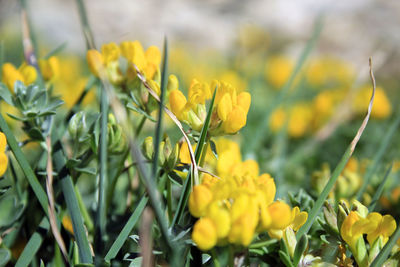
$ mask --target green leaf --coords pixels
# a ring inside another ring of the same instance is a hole
[[[8,104],[11,105],[13,105],[12,95],[8,88],[7,89],[6,85],[0,82],[0,95],[3,100]]]
[[[0,113],[0,128],[2,132],[6,135],[7,142],[19,164],[30,185],[41,205],[43,210],[46,215],[48,214],[48,203],[47,196],[40,184],[30,165],[18,144],[12,132],[8,126],[2,115]]]
[[[297,244],[294,252],[293,261],[293,265],[296,266],[297,266],[308,245],[308,239],[306,235],[305,234],[301,236]]]
[[[142,110],[143,109],[138,108],[131,103],[127,103],[126,106],[127,108],[136,112],[144,116],[148,119],[153,122],[157,122],[158,121],[151,116],[152,115],[146,114],[148,113]]]
[[[24,210],[24,206],[21,204],[17,203],[17,197],[14,195],[9,194],[11,195],[6,195],[0,198],[0,229],[3,228],[8,227],[19,218]]]
[[[285,266],[290,267],[294,267],[294,266],[291,261],[289,255],[284,252],[285,251],[279,250],[279,256],[282,261],[285,265]]]
[[[82,215],[71,178],[68,173],[62,173],[66,162],[63,150],[60,142],[57,142],[53,149],[53,157],[55,170],[59,173],[60,178],[61,187],[68,210],[71,217],[75,238],[78,246],[79,252],[79,256],[81,263],[93,263],[92,255],[83,222]]]
[[[130,234],[134,226],[135,226],[139,219],[148,201],[148,197],[142,197],[141,201],[139,203],[136,207],[135,211],[132,214],[123,228],[107,253],[104,259],[107,261],[114,259],[123,245],[126,241]]]
[[[9,262],[11,258],[11,254],[10,250],[9,250],[5,248],[0,248],[0,266],[4,266]]]
[[[44,239],[43,232],[47,233],[49,229],[50,225],[48,219],[44,216],[40,223],[36,232],[31,236],[29,240],[17,261],[15,265],[15,267],[25,267],[29,265],[32,261],[34,257],[39,249]]]

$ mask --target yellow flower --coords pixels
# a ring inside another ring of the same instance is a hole
[[[377,225],[375,231],[368,233],[367,238],[368,241],[371,246],[373,245],[375,241],[379,236],[383,236],[383,244],[384,244],[388,241],[389,237],[393,234],[396,229],[396,223],[394,219],[391,215],[386,215],[382,216],[382,215],[376,212],[371,212],[367,217],[367,219],[376,223]]]
[[[39,67],[42,75],[45,81],[48,81],[58,77],[60,73],[60,69],[58,57],[53,56],[46,60],[44,59],[40,59],[39,62]]]
[[[6,154],[5,153],[7,142],[6,138],[4,134],[5,133],[0,132],[0,176],[3,176],[6,171],[8,163],[8,158]]]
[[[309,128],[312,117],[312,113],[310,108],[308,104],[303,103],[299,103],[301,104],[296,104],[291,110],[289,118],[288,127],[288,132],[291,137],[298,138],[304,136],[307,132],[308,128]]]
[[[118,60],[120,55],[120,50],[116,43],[110,42],[112,43],[107,44],[103,44],[101,48],[101,53],[103,61],[106,66],[110,64],[110,63]]]
[[[191,193],[189,197],[189,205],[188,203],[190,213],[195,217],[199,217],[204,216],[207,210],[208,205],[210,204],[213,198],[212,192],[206,186],[202,185],[197,185],[193,187],[193,191]]]
[[[282,128],[285,124],[286,118],[287,117],[286,113],[283,108],[280,107],[272,112],[269,122],[269,126],[274,133],[275,131],[275,133],[282,129]]]
[[[340,233],[343,239],[349,246],[353,253],[356,251],[356,244],[358,239],[362,238],[362,234],[370,234],[375,230],[377,226],[377,222],[371,221],[366,218],[362,218],[357,212],[351,211],[345,219],[342,224]]]
[[[97,77],[104,77],[104,65],[103,67],[104,61],[100,52],[94,49],[89,49],[86,55],[86,57],[90,71]]]
[[[71,234],[72,234],[73,236],[74,232],[71,219],[68,215],[64,215],[62,219],[62,224],[64,228],[65,229]]]
[[[289,77],[292,71],[293,67],[294,66],[293,61],[286,57],[282,56],[276,56],[271,58],[267,61],[267,63],[265,69],[265,75],[266,79],[270,82],[274,89],[279,89],[285,84]]]
[[[24,63],[22,64],[18,70],[10,63],[4,63],[2,69],[2,79],[3,83],[7,86],[10,91],[13,92],[14,90],[14,85],[16,81],[20,81],[26,85],[28,85],[32,83],[36,80],[37,76],[37,74],[35,68],[31,66]]]
[[[37,75],[36,69],[32,66],[25,63],[23,63],[19,68],[18,70],[22,75],[24,79],[23,81],[25,85],[28,85],[33,83],[36,81]]]
[[[290,226],[294,231],[298,231],[302,225],[306,222],[308,217],[308,213],[304,211],[302,211],[300,212],[299,206],[298,208],[297,206],[292,209],[292,221],[290,225]]]
[[[205,251],[206,251],[212,248],[216,245],[217,241],[217,231],[215,226],[213,222],[210,218],[205,217],[198,220],[195,224],[193,228],[192,237],[192,239],[196,244],[200,250]]]

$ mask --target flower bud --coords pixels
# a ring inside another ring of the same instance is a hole
[[[68,127],[68,131],[71,138],[78,141],[80,137],[82,137],[88,130],[86,124],[85,112],[81,111],[79,111],[79,112],[73,115],[69,122]]]
[[[146,137],[142,145],[142,150],[146,159],[151,160],[153,159],[154,153],[154,149],[153,140],[152,136],[147,136],[149,137]]]

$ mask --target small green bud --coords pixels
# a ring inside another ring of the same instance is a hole
[[[79,112],[73,115],[69,122],[68,127],[68,131],[72,139],[79,141],[80,137],[87,132],[85,113],[82,111]]]
[[[297,242],[295,234],[292,228],[291,227],[287,227],[284,231],[283,236],[283,238],[285,242],[288,249],[289,254],[291,258],[293,258],[295,249],[297,244]]]
[[[149,137],[146,137],[142,145],[142,150],[146,159],[151,160],[153,159],[154,153],[154,149],[153,140],[152,136],[147,136]]]
[[[163,166],[164,166],[166,159],[165,154],[163,153],[165,145],[165,141],[161,141],[159,146],[159,150],[160,152],[158,156],[158,160],[160,165]]]
[[[325,220],[328,225],[334,232],[339,233],[337,223],[337,216],[333,208],[329,202],[327,201],[325,201],[323,209],[323,212]]]
[[[109,121],[107,126],[108,130],[108,151],[112,154],[118,154],[122,153],[126,150],[127,144],[126,138],[122,130],[122,127],[118,124],[117,123],[115,117],[111,114],[110,113],[108,117]]]
[[[339,231],[340,234],[341,231],[341,227],[344,221],[348,214],[345,210],[346,210],[340,203],[338,207],[337,220],[337,227]]]
[[[362,204],[358,201],[356,200],[351,201],[353,202],[352,205],[352,209],[353,211],[357,211],[360,215],[361,217],[366,218],[368,214],[368,212],[369,212],[367,207]]]
[[[196,131],[200,131],[203,125],[203,120],[202,122],[196,114],[195,114],[193,110],[189,110],[187,114],[188,114],[188,122],[192,129]]]

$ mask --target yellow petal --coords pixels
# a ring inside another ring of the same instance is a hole
[[[19,71],[23,77],[25,79],[23,80],[25,85],[29,85],[36,81],[37,75],[36,69],[32,66],[28,65],[24,63],[20,66]]]
[[[120,50],[116,43],[112,42],[111,43],[102,45],[101,50],[102,57],[104,61],[104,62],[107,66],[110,62],[117,61],[119,58],[120,54]]]
[[[247,115],[245,111],[239,106],[237,106],[231,111],[227,117],[226,121],[224,121],[222,125],[225,132],[229,134],[231,134],[235,133],[241,129],[242,127],[246,125],[247,117],[246,118]]]
[[[237,97],[237,104],[243,108],[246,113],[248,113],[249,107],[250,109],[251,99],[251,95],[247,92],[241,92]]]
[[[10,91],[13,92],[14,90],[14,85],[17,80],[21,81],[22,83],[24,80],[24,79],[20,72],[15,68],[15,66],[10,63],[4,63],[2,69],[2,79],[3,83],[5,83]]]
[[[271,216],[271,228],[274,229],[283,229],[287,227],[290,224],[291,220],[291,208],[286,203],[279,201],[277,201],[268,206],[268,210]]]
[[[229,94],[227,93],[225,93],[218,104],[217,113],[218,111],[218,117],[223,121],[225,121],[226,120],[228,115],[232,110],[233,109],[232,104],[232,100]]]
[[[159,66],[161,62],[161,54],[157,46],[151,46],[146,50],[145,55],[147,62],[152,64],[156,66]]]
[[[5,152],[6,147],[7,143],[6,137],[4,133],[2,132],[0,132],[0,153],[3,152]]]
[[[206,186],[202,185],[197,185],[193,187],[193,191],[191,193],[189,197],[189,210],[191,214],[195,217],[200,217],[205,215],[208,206],[211,202],[213,198],[212,192]]]
[[[103,68],[103,60],[102,56],[100,52],[94,49],[88,50],[86,57],[90,71],[97,77],[100,77],[104,71]]]
[[[180,120],[182,117],[182,112],[187,102],[186,98],[180,90],[172,90],[169,95],[169,101],[172,113],[173,112]]]
[[[0,153],[0,176],[3,176],[7,169],[8,161],[8,159],[5,153]]]
[[[193,228],[192,237],[192,239],[196,244],[200,250],[205,251],[206,251],[212,248],[216,245],[217,241],[217,234],[215,226],[213,222],[210,218],[205,217],[200,219],[195,223],[195,224]]]

